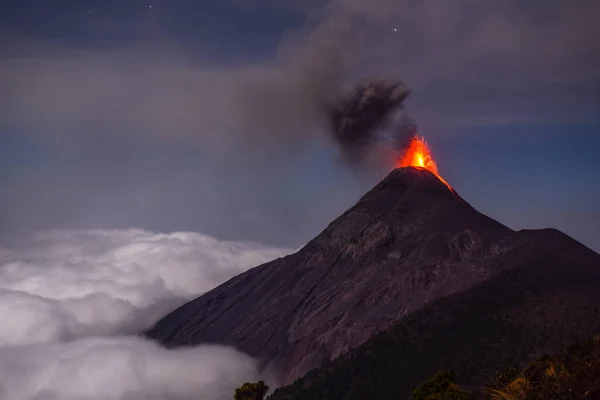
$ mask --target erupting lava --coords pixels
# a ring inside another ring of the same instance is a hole
[[[440,176],[436,163],[433,161],[431,152],[427,143],[422,136],[415,135],[411,141],[403,156],[397,163],[396,168],[409,166],[425,168],[437,176],[449,189],[453,191],[452,187]]]

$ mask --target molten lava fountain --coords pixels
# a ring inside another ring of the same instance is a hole
[[[433,161],[431,152],[427,143],[423,137],[416,135],[411,141],[407,149],[401,159],[397,163],[396,167],[409,167],[407,166],[424,168],[436,175],[438,179],[446,185],[450,190],[454,191],[450,185],[440,176],[436,163]]]

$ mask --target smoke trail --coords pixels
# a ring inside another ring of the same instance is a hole
[[[344,160],[353,165],[365,165],[368,155],[373,149],[380,148],[380,144],[387,143],[393,148],[399,148],[404,141],[402,139],[414,133],[407,116],[398,113],[403,109],[403,104],[410,94],[410,90],[402,83],[392,83],[381,81],[372,81],[360,85],[348,96],[332,107],[328,113],[331,132],[335,141],[341,149]],[[385,132],[381,132],[381,128],[388,128],[390,134],[386,136]]]
[[[387,26],[385,11],[396,7],[386,0],[377,2],[379,7],[367,7],[359,1],[343,1],[331,0],[315,19],[281,42],[280,53],[282,64],[300,80],[300,86],[307,89],[305,100],[316,113],[320,129],[330,136],[339,149],[343,160],[353,168],[362,168],[376,164],[386,163],[389,155],[404,146],[417,130],[414,122],[403,113],[404,103],[411,91],[400,79],[397,72],[386,71],[385,67],[373,66],[371,50],[379,44],[388,33],[382,32],[381,26]]]

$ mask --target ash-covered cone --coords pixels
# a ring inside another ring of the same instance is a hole
[[[564,342],[565,337],[584,338],[600,331],[600,256],[560,232],[553,230],[516,232],[478,212],[428,170],[421,168],[397,168],[297,253],[257,267],[238,276],[173,312],[158,323],[147,335],[170,347],[212,343],[234,346],[280,373],[280,383],[287,384],[329,361],[341,357],[374,337],[377,332],[402,325],[400,344],[407,337],[416,338],[399,353],[383,355],[398,361],[407,375],[402,384],[402,394],[433,373],[465,358],[464,353],[472,346],[490,362],[474,375],[473,383],[503,367],[505,353],[515,355],[515,361],[525,361],[528,355],[546,351]],[[343,368],[334,382],[345,382],[348,378]],[[362,379],[374,379],[368,369],[362,368]],[[284,399],[321,399],[301,394]],[[469,362],[460,372],[472,372],[473,364]],[[448,332],[463,332],[450,337],[455,341],[447,341]],[[514,340],[511,331],[528,340]],[[415,363],[425,356],[428,363]],[[395,386],[385,393],[397,392]],[[495,317],[503,309],[501,320]]]
[[[364,342],[377,332],[423,306],[426,302],[472,286],[493,275],[500,268],[495,258],[500,238],[513,233],[510,229],[478,212],[447,187],[432,173],[424,169],[408,167],[395,169],[352,207],[297,253],[250,270],[186,305],[160,321],[150,334],[168,346],[190,345],[209,342],[231,345],[274,366],[281,374],[282,383],[288,383],[324,362],[337,357]]]

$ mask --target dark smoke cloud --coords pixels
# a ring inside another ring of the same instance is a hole
[[[406,126],[407,119],[399,119],[400,125],[393,124],[393,116],[402,110],[404,101],[408,98],[410,91],[403,83],[396,83],[381,81],[372,81],[360,85],[347,97],[343,99],[328,110],[328,114],[331,132],[335,141],[339,146],[345,160],[353,165],[364,165],[371,151],[386,140],[380,129],[387,125],[393,131],[392,141],[388,141],[390,146],[397,149],[402,142],[400,135],[413,134]]]

